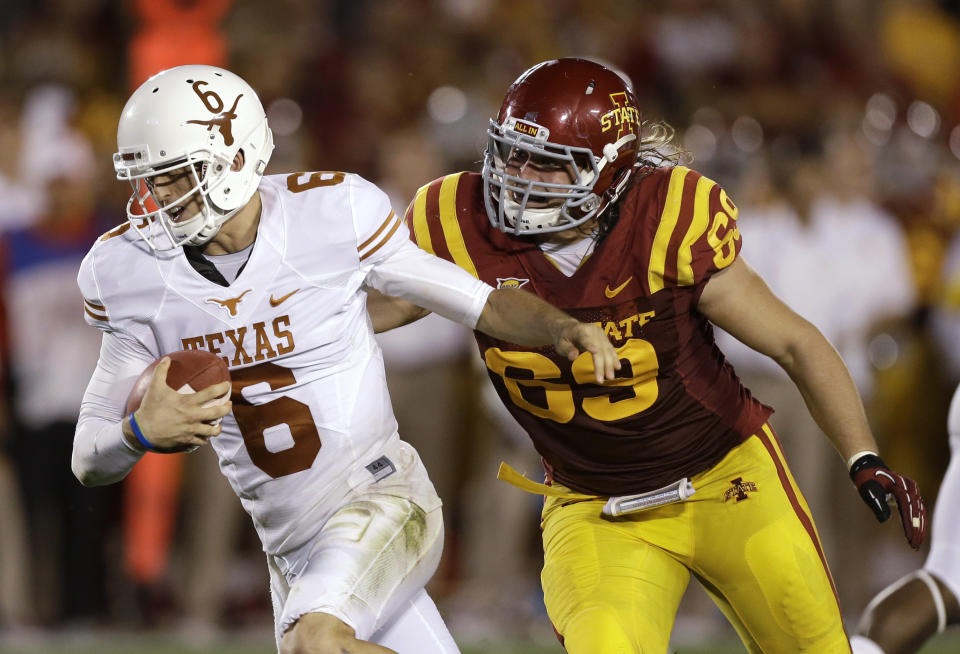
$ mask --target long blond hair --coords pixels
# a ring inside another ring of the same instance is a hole
[[[638,163],[641,169],[652,169],[690,163],[693,159],[693,154],[681,146],[677,139],[676,129],[665,121],[659,120],[644,120],[641,125],[641,132]]]
[[[663,120],[644,120],[641,124],[640,144],[636,168],[629,183],[629,188],[639,183],[656,169],[690,163],[693,159],[692,153],[682,147],[677,140],[676,131],[670,124]],[[626,189],[617,202],[612,204],[598,219],[595,237],[598,243],[612,230],[620,217],[620,200],[624,197]]]

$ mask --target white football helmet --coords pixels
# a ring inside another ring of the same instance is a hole
[[[167,250],[186,245],[201,245],[212,239],[221,226],[250,200],[256,190],[273,150],[273,137],[258,95],[243,79],[225,69],[204,65],[185,65],[162,71],[142,84],[126,103],[118,125],[118,150],[113,159],[118,179],[129,180],[134,192],[127,205],[127,218],[153,250]],[[193,182],[190,190],[161,207],[151,188],[151,178],[181,170],[192,175]],[[188,204],[196,192],[203,205],[198,214],[178,220],[170,215]],[[231,170],[236,154],[243,151],[244,162],[240,170]],[[160,233],[149,224],[158,224],[170,245],[157,240]]]

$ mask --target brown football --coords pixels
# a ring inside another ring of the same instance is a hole
[[[199,391],[211,385],[225,381],[231,381],[227,365],[222,358],[204,350],[181,350],[168,353],[171,363],[167,373],[167,386],[181,393],[189,393]],[[146,368],[137,379],[127,398],[125,410],[125,416],[137,410],[150,383],[153,370],[161,359],[157,359]],[[229,389],[226,394],[208,402],[205,407],[225,403],[231,395]]]

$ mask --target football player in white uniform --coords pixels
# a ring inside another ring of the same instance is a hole
[[[441,504],[415,450],[399,439],[385,381],[382,359],[365,306],[368,288],[399,297],[502,339],[528,345],[551,344],[572,358],[581,350],[591,351],[598,380],[613,379],[618,357],[598,326],[581,323],[526,292],[493,289],[466,272],[415,247],[383,191],[356,175],[330,171],[262,177],[274,143],[255,90],[229,71],[195,64],[166,70],[146,81],[128,100],[118,125],[117,175],[133,185],[127,223],[100,237],[84,260],[78,276],[87,321],[104,332],[99,362],[84,396],[71,465],[83,485],[119,482],[147,450],[166,452],[212,443],[223,471],[255,524],[268,559],[278,648],[282,653],[450,653],[458,650],[423,587],[436,569],[442,545]],[[125,400],[136,378],[152,360],[179,349],[205,349],[222,357],[231,369],[231,403],[207,408],[202,405],[229,390],[226,382],[183,396],[165,386],[169,360],[159,363],[138,411],[124,416]]]
[[[941,484],[932,520],[931,547],[923,567],[908,574],[879,593],[868,605],[858,627],[858,633],[850,639],[853,654],[912,654],[920,649],[929,638],[960,622],[960,525],[957,519],[960,497],[960,387],[957,388],[951,403],[947,423],[951,453],[951,460]]]

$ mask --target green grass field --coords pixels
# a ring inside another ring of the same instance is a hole
[[[272,641],[259,634],[253,637],[239,635],[220,645],[212,647],[196,644],[175,643],[154,635],[139,637],[130,635],[71,638],[67,636],[37,638],[34,642],[13,647],[0,646],[0,654],[198,654],[270,654],[274,651]],[[563,654],[563,650],[557,645],[542,646],[525,643],[503,643],[479,647],[463,647],[462,654]],[[960,630],[953,630],[930,642],[919,654],[956,654],[960,649]],[[679,647],[671,650],[669,654],[743,654],[744,649],[737,644],[729,643],[697,647]]]

